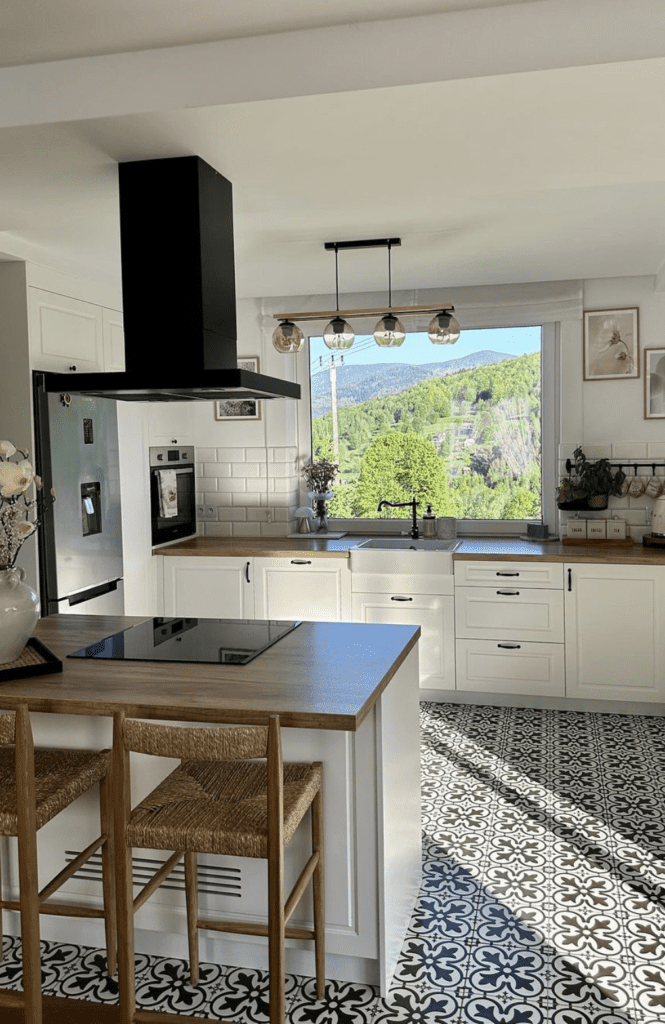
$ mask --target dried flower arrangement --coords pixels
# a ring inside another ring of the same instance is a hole
[[[49,497],[38,495],[31,499],[27,497],[29,489],[33,486],[39,491],[43,486],[41,479],[36,474],[28,458],[28,451],[17,449],[12,442],[4,440],[0,442],[0,570],[12,569],[15,565],[18,554],[24,542],[39,526],[47,509],[55,499],[55,491],[51,490]],[[13,456],[19,456],[19,461],[11,461]]]
[[[309,491],[313,493],[320,494],[328,493],[339,470],[339,465],[324,459],[304,467],[303,471]]]

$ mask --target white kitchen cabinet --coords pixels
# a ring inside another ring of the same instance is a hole
[[[498,587],[519,585],[520,588],[555,589],[561,590],[563,586],[563,567],[561,563],[538,561],[503,561],[489,560],[457,560],[454,564],[455,587],[465,586],[489,587],[494,585]]]
[[[106,372],[124,372],[125,368],[124,334],[123,317],[122,312],[103,308],[102,313],[104,368]]]
[[[470,640],[458,639],[456,643],[456,687],[457,691],[554,696],[565,697],[565,672],[564,643],[525,642],[488,640]]]
[[[104,367],[104,332],[102,307],[89,302],[36,288],[30,287],[28,291],[29,321],[31,364],[33,369],[66,373],[75,369],[79,372],[103,371]]]
[[[466,639],[521,640],[564,643],[564,614],[561,590],[541,590],[533,588],[524,588],[519,584],[488,587],[455,587],[455,600],[456,637]]]
[[[565,566],[566,697],[663,702],[665,696],[665,566],[648,566],[572,563]]]
[[[254,614],[253,559],[241,557],[223,557],[173,556],[164,558],[164,615],[169,616],[252,619]]]
[[[158,447],[173,445],[193,445],[192,402],[156,402],[149,405],[148,412],[150,445]]]
[[[410,592],[402,587],[400,577],[394,577],[380,593],[352,593],[353,620],[358,622],[421,625],[421,639],[419,644],[420,688],[445,689],[455,689],[454,624],[454,597],[437,594],[423,594]]]
[[[312,621],[351,621],[351,575],[347,558],[324,558],[312,557],[305,553],[301,556],[277,558],[263,557],[254,559],[254,596],[255,617],[261,619],[300,619]]]

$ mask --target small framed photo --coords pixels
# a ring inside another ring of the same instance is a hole
[[[639,358],[638,318],[639,311],[637,307],[584,311],[583,370],[584,381],[635,378],[640,377]]]
[[[654,348],[644,350],[645,366],[645,402],[644,419],[659,418],[665,419],[665,348]]]
[[[214,412],[216,420],[261,420],[261,402],[256,399],[248,398],[241,399],[218,400],[214,402]],[[259,357],[238,357],[238,368],[258,373],[260,365]]]

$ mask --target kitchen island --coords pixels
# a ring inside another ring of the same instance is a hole
[[[321,760],[324,765],[326,846],[326,976],[334,979],[374,983],[387,991],[420,883],[420,810],[418,688],[418,627],[335,623],[303,623],[247,665],[70,659],[65,656],[142,620],[128,617],[56,615],[39,621],[35,633],[63,662],[63,673],[4,682],[0,705],[7,710],[26,700],[32,712],[36,742],[56,746],[103,747],[111,744],[111,715],[122,708],[128,716],[187,722],[263,724],[271,713],[281,716],[285,760]],[[267,897],[265,863],[246,859],[210,858],[200,904],[205,916],[235,916],[251,921],[264,916]],[[136,951],[187,958],[183,892],[162,888],[136,916]],[[40,832],[40,854],[45,861],[70,860],[87,844],[95,829],[95,801],[83,798]],[[267,967],[266,940],[202,933],[200,959],[237,966]],[[42,937],[102,946],[97,923],[43,918]],[[313,976],[311,944],[291,940],[287,956],[287,971]],[[100,879],[75,876],[64,888],[69,899],[100,899]],[[150,758],[140,776],[139,798],[174,766],[171,760]],[[293,884],[304,858],[308,838],[295,835],[287,858],[285,886]],[[303,900],[297,920],[308,923],[312,907]],[[140,856],[134,866],[137,881],[142,873]],[[10,865],[9,885],[16,881],[15,865]],[[139,851],[163,860],[162,851]],[[175,874],[174,886],[182,891],[182,879]]]

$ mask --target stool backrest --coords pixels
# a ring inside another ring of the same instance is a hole
[[[161,756],[192,760],[224,761],[267,757],[268,728],[260,726],[221,728],[197,728],[167,725],[132,719],[125,719],[123,727],[125,750]]]

